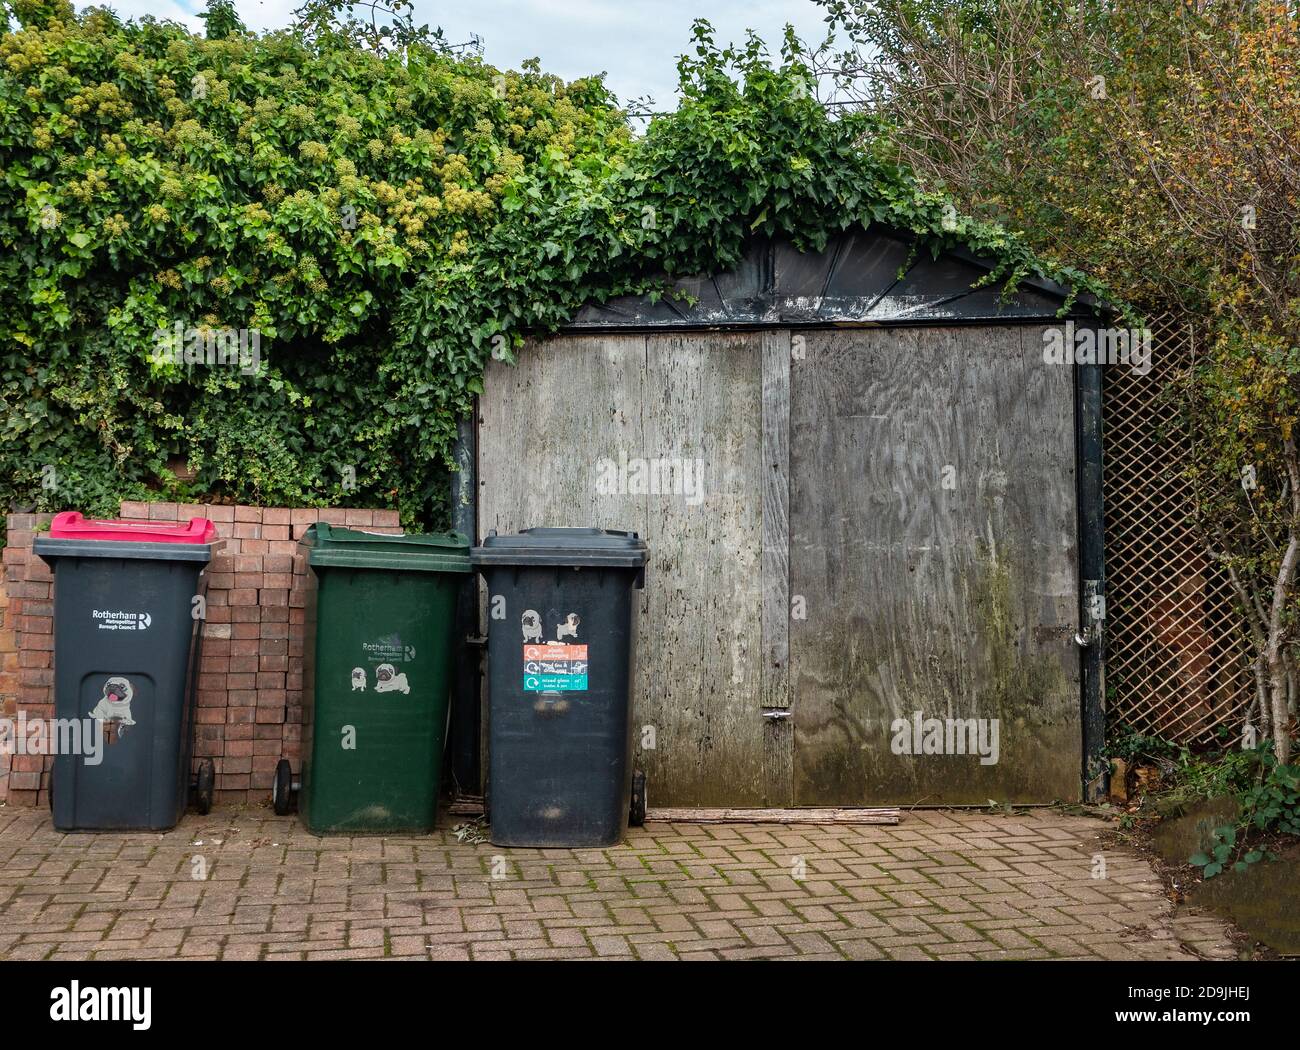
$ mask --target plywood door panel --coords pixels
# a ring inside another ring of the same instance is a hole
[[[648,539],[651,556],[640,612],[634,720],[650,732],[638,735],[638,766],[645,769],[655,805],[756,805],[762,802],[761,426],[762,362],[759,335],[564,337],[524,348],[518,365],[491,364],[481,400],[479,437],[480,531],[508,532],[538,524],[585,525],[636,530]],[[657,469],[669,485],[639,485],[631,480],[638,463]],[[701,487],[675,488],[683,467],[703,470]],[[601,485],[602,472],[626,464],[628,485]]]
[[[647,454],[696,461],[703,471],[703,499],[694,504],[679,498],[650,498],[647,531],[651,554],[652,593],[640,651],[653,664],[652,687],[640,697],[639,716],[657,728],[657,751],[644,760],[656,773],[649,786],[650,798],[680,805],[761,805],[763,800],[762,639],[762,336],[712,334],[655,336],[648,339],[646,428]]]
[[[478,422],[478,539],[493,531],[505,534],[536,526],[587,526],[645,532],[645,499],[626,493],[597,493],[596,474],[602,457],[617,458],[620,450],[643,443],[642,405],[645,376],[645,337],[611,336],[599,339],[559,338],[524,346],[517,365],[493,360],[486,369]],[[486,586],[480,579],[480,617],[484,624],[488,613]],[[482,733],[482,769],[487,770],[487,725]],[[485,724],[487,716],[487,681],[483,682]],[[653,665],[644,667],[642,676],[653,674]],[[649,595],[642,591],[643,616]]]
[[[561,338],[525,345],[517,365],[492,360],[485,374],[485,393],[480,399],[479,450],[479,531],[484,536],[491,530],[506,533],[533,526],[589,526],[644,531],[645,499],[628,493],[597,493],[597,474],[602,458],[616,460],[621,451],[644,444],[642,411],[646,378],[645,336],[606,336],[599,338]]]
[[[1003,327],[809,332],[804,355],[793,362],[790,444],[791,594],[807,611],[791,620],[791,684],[795,728],[794,793],[798,805],[1029,802],[1078,797],[1080,777],[1079,660],[1072,641],[1077,622],[1075,463],[1072,372],[1041,362],[1041,328]],[[983,765],[975,755],[895,753],[896,719],[912,720],[917,711],[925,718],[998,721],[998,762]]]
[[[790,720],[789,633],[791,606],[789,588],[789,427],[791,356],[796,347],[802,353],[804,339],[785,330],[772,330],[762,334],[762,462],[763,480],[762,503],[762,669],[764,720],[764,806],[785,807],[793,806],[793,732]]]

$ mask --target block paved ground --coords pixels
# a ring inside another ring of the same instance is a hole
[[[227,958],[602,959],[1190,959],[1234,957],[1223,922],[1210,916],[1175,912],[1145,859],[1099,845],[1100,821],[1043,810],[1012,816],[956,811],[913,811],[896,827],[649,824],[616,849],[532,850],[457,843],[449,821],[431,837],[315,838],[295,821],[256,807],[218,809],[164,834],[64,834],[54,831],[45,810],[0,807],[0,957],[11,959]],[[1092,877],[1100,855],[1106,878]]]

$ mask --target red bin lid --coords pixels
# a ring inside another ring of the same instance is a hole
[[[206,518],[191,518],[188,523],[172,522],[138,522],[108,519],[87,519],[78,511],[65,511],[54,515],[49,534],[51,538],[136,542],[206,544],[216,539],[215,524]]]

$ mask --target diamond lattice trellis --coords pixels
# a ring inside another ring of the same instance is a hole
[[[1222,729],[1237,731],[1253,688],[1248,648],[1228,574],[1208,558],[1194,528],[1191,485],[1183,474],[1192,446],[1168,404],[1192,363],[1189,329],[1168,316],[1150,321],[1154,340],[1151,371],[1144,376],[1121,364],[1104,368],[1103,401],[1108,723],[1192,745],[1210,744]]]

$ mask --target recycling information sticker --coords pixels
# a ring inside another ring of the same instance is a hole
[[[585,691],[588,687],[588,646],[554,643],[528,644],[523,646],[524,668],[524,691],[538,692]]]

